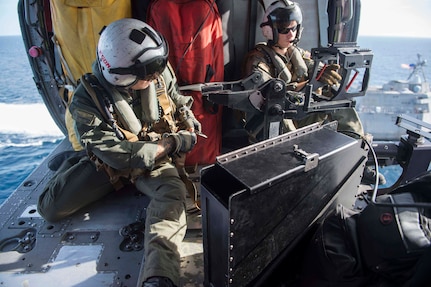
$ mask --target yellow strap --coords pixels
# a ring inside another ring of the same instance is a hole
[[[159,103],[162,108],[164,114],[163,116],[168,123],[170,127],[171,131],[175,126],[176,128],[176,124],[173,117],[174,110],[172,101],[168,96],[166,91],[164,78],[160,76],[157,80],[159,81],[156,85],[156,92]]]
[[[159,77],[158,79],[159,83],[156,83],[156,92],[160,105],[162,108],[165,115],[167,115],[171,114],[172,110],[172,105],[170,100],[167,95],[165,87],[166,87],[163,77]]]

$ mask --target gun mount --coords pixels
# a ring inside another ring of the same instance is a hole
[[[379,189],[379,194],[390,192],[393,188],[406,183],[414,178],[418,174],[422,174],[428,170],[431,160],[431,125],[407,115],[402,114],[397,117],[395,124],[406,130],[406,135],[402,136],[399,142],[373,142],[373,148],[376,154],[378,154],[378,165],[385,166],[398,164],[402,167],[403,171],[396,183],[392,187]]]
[[[317,87],[323,85],[318,80],[320,72],[325,65],[332,63],[338,63],[341,67],[339,72],[342,77],[341,83],[337,86],[331,86],[331,98],[320,95],[322,98],[334,101],[335,100],[351,99],[353,97],[364,96],[367,89],[370,75],[370,70],[373,57],[371,50],[367,49],[362,49],[354,43],[334,43],[332,46],[324,48],[315,48],[311,51],[314,62],[313,74],[310,78],[310,85]],[[360,85],[354,86],[355,81],[361,79]]]
[[[260,140],[272,138],[281,134],[281,120],[286,119],[301,119],[314,112],[328,112],[355,106],[355,101],[351,98],[365,95],[369,79],[369,73],[373,56],[370,50],[362,50],[354,43],[338,43],[326,48],[316,48],[311,51],[314,62],[314,66],[311,78],[301,91],[290,90],[290,85],[282,80],[274,78],[264,82],[262,72],[256,71],[244,79],[236,81],[200,84],[180,87],[181,90],[197,90],[202,92],[203,96],[213,103],[218,104],[247,113],[246,130],[253,134],[263,130]],[[317,90],[323,86],[317,79],[321,70],[330,63],[338,63],[341,67],[340,72],[342,79],[338,87],[330,87],[332,97],[325,96]],[[355,89],[353,84],[360,87]]]
[[[431,160],[431,125],[410,116],[404,115],[399,115],[396,120],[396,125],[405,129],[407,134],[401,137],[399,143],[389,143],[385,142],[375,144],[372,150],[376,166],[378,158],[376,154],[383,155],[386,160],[390,159],[399,164],[402,168],[402,173],[394,184],[387,188],[383,188],[379,189],[375,186],[371,195],[371,203],[376,205],[398,207],[406,207],[431,208],[431,203],[427,202],[415,202],[403,203],[389,202],[391,203],[376,202],[377,196],[390,193],[398,187],[414,180],[418,175],[423,175],[429,171]]]

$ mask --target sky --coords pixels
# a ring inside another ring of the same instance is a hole
[[[431,0],[361,0],[361,18],[360,22],[359,35],[368,36],[391,36],[414,37],[422,37],[431,38]],[[386,7],[389,10],[385,11]]]
[[[362,0],[361,11],[361,20],[360,24],[359,35],[366,36],[390,36],[413,37],[422,37],[431,38],[431,0],[425,0]],[[18,0],[0,0],[0,35],[19,35],[20,31],[17,13],[17,6]],[[295,0],[300,3],[302,0]],[[386,7],[389,10],[385,11]]]

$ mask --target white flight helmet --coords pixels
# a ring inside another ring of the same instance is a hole
[[[298,3],[287,0],[279,0],[272,3],[266,10],[261,24],[259,25],[262,29],[263,36],[268,40],[268,44],[272,46],[278,43],[279,28],[282,30],[284,26],[292,21],[297,21],[297,33],[293,44],[297,44],[300,40],[302,29],[302,12],[298,4]]]
[[[156,74],[161,74],[167,65],[168,53],[168,46],[163,36],[147,24],[139,20],[130,18],[125,18],[113,22],[103,29],[97,47],[97,60],[100,71],[105,79],[112,85],[122,87],[129,87],[135,84],[139,80],[148,80]]]

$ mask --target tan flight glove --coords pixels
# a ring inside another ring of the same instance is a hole
[[[321,74],[317,81],[319,81],[325,84],[327,84],[331,86],[334,85],[338,85],[340,80],[342,79],[341,75],[336,70],[340,69],[340,65],[336,64],[330,64],[323,67],[324,70],[320,72]]]
[[[198,134],[202,132],[202,129],[201,124],[195,117],[191,109],[190,110],[187,106],[183,106],[178,109],[179,119],[179,125],[180,129],[183,129],[189,131],[193,131],[197,133]]]

